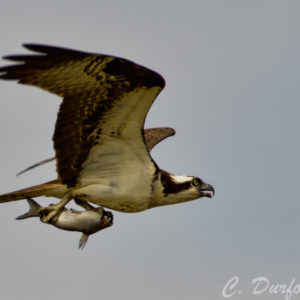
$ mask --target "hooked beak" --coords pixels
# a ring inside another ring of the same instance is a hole
[[[203,197],[207,197],[212,198],[214,196],[215,192],[215,190],[213,186],[209,184],[203,182],[203,184],[199,186],[198,191],[201,195]]]

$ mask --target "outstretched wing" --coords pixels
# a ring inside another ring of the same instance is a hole
[[[174,129],[169,127],[162,127],[158,128],[153,128],[145,129],[144,131],[144,135],[145,141],[147,148],[148,152],[150,153],[153,148],[154,147],[163,140],[171,136],[175,135],[175,133],[176,133]]]
[[[82,52],[61,48],[39,45],[28,44],[24,47],[43,54],[37,55],[6,56],[7,59],[23,63],[0,68],[0,78],[5,79],[17,80],[21,83],[36,86],[62,97],[63,101],[59,111],[53,138],[56,155],[58,176],[61,182],[74,187],[82,170],[97,160],[96,156],[102,153],[101,148],[106,143],[108,148],[110,142],[113,149],[117,149],[118,140],[134,149],[140,158],[148,155],[143,136],[143,129],[145,118],[150,107],[158,94],[163,88],[165,84],[164,79],[157,73],[128,60],[116,57]]]
[[[159,143],[168,137],[175,135],[175,130],[172,128],[166,127],[163,127],[159,128],[155,128],[145,129],[144,132],[144,137],[148,152],[150,153],[151,150]],[[16,176],[18,176],[37,167],[38,167],[47,163],[55,160],[55,156],[47,159],[38,162],[17,173]]]

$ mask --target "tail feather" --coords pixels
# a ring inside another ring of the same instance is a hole
[[[0,203],[2,203],[19,200],[25,199],[33,197],[43,196],[56,197],[61,198],[61,197],[67,190],[67,189],[66,185],[59,183],[59,181],[55,180],[49,182],[38,185],[33,186],[23,189],[8,193],[0,195]]]

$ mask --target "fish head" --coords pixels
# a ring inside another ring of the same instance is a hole
[[[102,217],[100,222],[102,229],[109,227],[113,225],[113,216],[112,212],[108,211],[105,211],[103,208],[103,212]]]

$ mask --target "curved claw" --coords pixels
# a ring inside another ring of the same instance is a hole
[[[51,223],[51,224],[55,223],[58,219],[65,206],[72,198],[72,197],[71,193],[66,193],[62,199],[58,204],[54,205],[50,205],[46,207],[42,208],[41,207],[40,213],[41,217],[41,221],[45,223]]]
[[[55,223],[59,217],[63,209],[64,208],[61,208],[59,204],[57,205],[51,205],[40,209],[40,213],[39,211],[41,217],[40,218],[42,222],[47,223]]]

